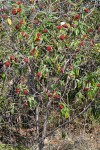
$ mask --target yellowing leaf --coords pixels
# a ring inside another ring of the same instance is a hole
[[[69,23],[65,24],[69,27],[67,28],[70,28],[70,24]]]
[[[31,5],[33,2],[34,4],[34,0],[30,0]]]
[[[97,51],[100,52],[100,50]]]
[[[37,50],[34,55],[35,58],[37,58],[39,54],[39,52]]]
[[[7,21],[10,26],[12,23],[11,19],[8,18]]]

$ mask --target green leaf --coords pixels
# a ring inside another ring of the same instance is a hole
[[[64,109],[61,109],[61,114],[64,118],[65,115],[65,113]]]
[[[55,89],[57,85],[56,84],[52,84],[51,87],[53,90]]]
[[[66,134],[63,130],[62,133],[62,138],[64,138],[65,140]]]
[[[2,76],[3,81],[5,81],[6,77],[6,74],[3,73]]]
[[[69,118],[69,113],[70,112],[66,111],[65,116],[66,119]]]
[[[79,69],[77,68],[75,68],[75,75],[78,76],[79,76]]]
[[[76,36],[79,34],[79,29],[77,28],[75,32]]]

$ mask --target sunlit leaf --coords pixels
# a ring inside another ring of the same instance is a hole
[[[8,17],[7,21],[10,26],[12,23],[11,19],[9,18]]]

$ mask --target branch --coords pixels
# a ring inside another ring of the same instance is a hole
[[[58,129],[62,127],[67,124],[71,123],[73,121],[81,115],[86,112],[91,105],[95,102],[95,98],[85,109],[82,110],[84,111],[82,111],[77,115],[69,121],[70,120],[68,120],[62,124],[60,125],[52,131],[46,135],[46,137],[50,136],[52,134]]]

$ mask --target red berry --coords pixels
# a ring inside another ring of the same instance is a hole
[[[99,84],[98,82],[97,87],[100,87],[100,83]]]
[[[17,11],[18,12],[20,13],[22,10],[21,8],[18,8]]]
[[[57,30],[58,28],[59,30],[63,27],[61,26],[57,26]]]
[[[42,33],[43,31],[43,33],[47,33],[47,29],[43,29]]]
[[[10,55],[10,61],[14,60],[14,56],[12,55]]]
[[[67,67],[71,70],[72,70],[72,66],[70,65]]]
[[[46,50],[50,52],[51,50],[52,52],[52,47],[50,46],[48,46],[47,45]]]
[[[76,26],[74,24],[70,24],[72,25],[70,26],[74,28]]]
[[[30,56],[31,54],[33,57],[35,50],[36,49],[32,49],[30,52]]]
[[[39,33],[38,32],[37,37],[40,37],[41,35],[41,33]]]
[[[27,105],[28,107],[28,103],[26,102],[22,105],[26,107]]]
[[[9,61],[5,62],[6,69],[7,68],[10,66],[10,62]]]
[[[15,25],[15,29],[18,30],[19,28],[19,26],[17,25]]]
[[[49,98],[50,97],[53,95],[50,93],[47,94]]]
[[[88,13],[89,11],[88,7],[87,9],[86,7],[84,10],[85,13]]]
[[[24,38],[25,36],[25,32],[22,31],[21,33]]]
[[[65,38],[65,37],[66,36],[62,35],[58,38],[63,41]]]
[[[24,89],[23,92],[26,96],[28,94],[28,90],[26,89]]]
[[[13,9],[12,12],[13,15],[16,15],[17,14],[17,10],[15,9]]]
[[[37,36],[36,41],[40,41],[40,38],[38,37]]]
[[[28,58],[24,58],[24,62],[27,63],[28,63]]]
[[[57,93],[55,96],[54,94],[54,98],[58,99],[59,97]]]
[[[80,17],[80,15],[78,14],[77,15],[76,13],[75,18],[77,21]]]
[[[4,19],[8,17],[4,14],[2,14],[2,18]]]
[[[18,6],[19,5],[23,3],[20,1],[17,2]]]
[[[89,87],[85,87],[84,90],[84,91],[88,91],[89,89]]]
[[[84,45],[84,42],[82,40],[79,44],[80,47]]]
[[[60,103],[59,108],[62,109],[63,107],[62,103],[61,105]]]
[[[37,77],[40,77],[41,75],[41,73],[39,71],[37,74]]]
[[[25,24],[24,23],[23,19],[22,21],[21,19],[19,23],[21,24],[19,25],[21,25]]]
[[[61,26],[65,27],[63,28],[68,28],[67,24],[65,24]]]
[[[20,89],[18,88],[16,88],[16,93],[20,93]]]

